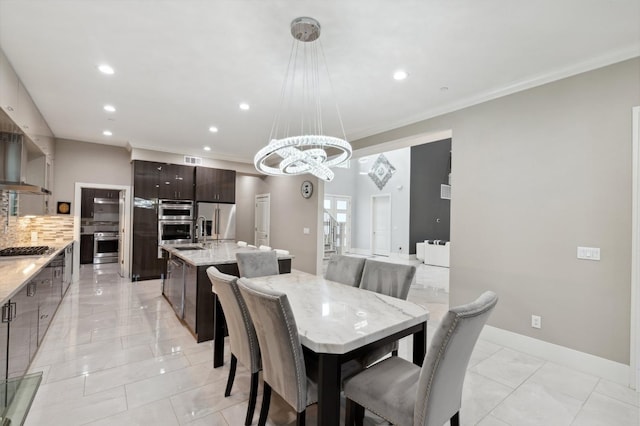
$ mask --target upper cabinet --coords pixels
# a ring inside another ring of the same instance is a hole
[[[232,170],[217,169],[204,167],[196,167],[195,190],[195,200],[199,201],[227,203],[235,203],[236,172]]]
[[[163,164],[161,167],[159,193],[158,198],[163,199],[189,200],[193,200],[194,190],[194,167],[190,166],[171,164]]]
[[[134,196],[139,198],[150,199],[162,199],[193,200],[194,192],[194,166],[189,166],[136,160],[133,162],[134,172]]]
[[[0,51],[0,107],[16,122],[18,109],[18,95],[19,81],[18,77],[4,55],[2,51]]]

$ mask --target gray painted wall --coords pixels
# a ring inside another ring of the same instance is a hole
[[[441,199],[441,184],[448,184],[451,143],[451,139],[447,139],[411,147],[410,202],[409,253],[416,254],[416,243],[426,240],[450,240],[450,212],[451,200]]]
[[[454,305],[470,301],[486,289],[495,290],[501,299],[489,322],[494,326],[629,365],[630,331],[631,208],[631,155],[632,107],[640,103],[640,59],[636,58],[458,111],[353,142],[356,149],[423,133],[451,129],[453,133],[452,154],[454,172],[451,229],[450,303]],[[576,259],[576,246],[600,247],[602,260],[597,262]],[[542,315],[542,330],[530,328],[530,314]]]
[[[58,139],[55,145],[54,182],[56,187],[48,189],[53,191],[51,205],[54,209],[58,201],[74,201],[75,182],[119,185],[132,185],[130,158],[129,153],[125,148],[98,144]],[[76,207],[72,206],[72,211]]]
[[[409,207],[410,185],[410,171],[411,161],[409,148],[404,148],[383,153],[388,160],[397,170],[381,191],[367,174],[359,174],[368,172],[379,154],[363,157],[359,159],[351,159],[351,169],[334,168],[336,175],[333,181],[325,184],[325,193],[335,195],[348,195],[352,197],[352,250],[357,252],[370,253],[371,249],[371,195],[386,194],[391,195],[391,211],[392,219],[391,242],[391,254],[407,254],[409,242]]]

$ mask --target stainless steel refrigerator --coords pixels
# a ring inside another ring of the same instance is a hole
[[[221,240],[235,240],[236,230],[236,204],[230,204],[197,202],[196,207],[196,221],[195,219],[196,231],[195,233],[197,241]]]

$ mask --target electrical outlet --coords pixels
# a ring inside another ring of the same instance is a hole
[[[541,328],[541,316],[536,315],[532,315],[531,318],[531,327],[539,329]]]

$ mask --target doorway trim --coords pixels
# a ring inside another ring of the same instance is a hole
[[[258,225],[259,221],[258,212],[258,201],[262,199],[266,200],[268,204],[268,209],[266,210],[267,232],[267,239],[266,237],[267,242],[266,246],[270,245],[270,192],[265,194],[259,194],[255,196],[254,222],[254,244],[258,247]]]
[[[124,195],[125,223],[119,224],[120,228],[124,265],[120,265],[120,270],[124,269],[127,278],[131,278],[131,247],[132,241],[131,237],[132,231],[132,225],[131,220],[133,212],[132,199],[132,187],[128,185],[104,184],[75,182],[74,205],[74,216],[78,219],[74,221],[74,239],[77,243],[74,245],[73,264],[73,268],[74,274],[79,274],[80,264],[80,240],[81,212],[81,196],[83,188],[112,189],[123,191]],[[72,278],[74,282],[80,277],[77,275]]]
[[[631,288],[631,316],[630,339],[630,366],[629,381],[630,387],[640,392],[640,362],[637,360],[640,355],[640,106],[632,107],[632,219]]]
[[[376,194],[371,196],[371,216],[370,220],[371,226],[370,236],[371,246],[371,254],[376,256],[375,249],[374,233],[375,225],[375,211],[374,204],[376,199],[380,199],[385,198],[388,200],[389,211],[388,224],[388,253],[387,257],[391,255],[392,240],[392,199],[391,194]]]

